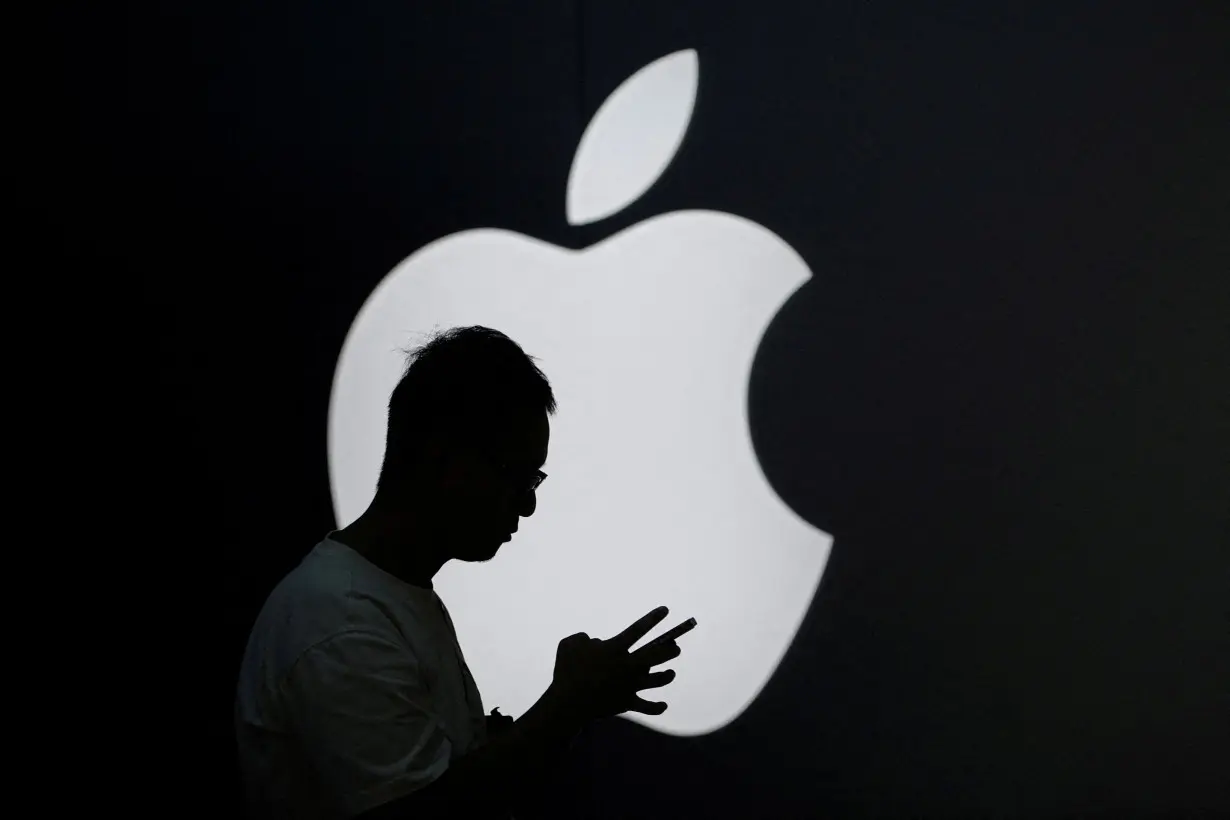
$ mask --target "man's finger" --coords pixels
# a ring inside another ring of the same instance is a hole
[[[629,655],[629,660],[633,665],[655,666],[678,657],[681,653],[680,647],[674,641],[667,643],[652,643],[638,649]]]
[[[626,651],[644,636],[667,616],[668,612],[667,607],[663,606],[652,611],[635,622],[618,635],[610,639],[608,643]]]
[[[659,688],[668,684],[674,680],[676,673],[672,670],[663,670],[658,672],[648,673],[641,680],[638,690],[655,688]]]
[[[636,712],[649,715],[659,715],[663,713],[667,710],[667,704],[664,702],[651,702],[635,696],[626,712]]]
[[[696,618],[689,618],[688,620],[672,628],[666,632],[656,637],[649,642],[650,644],[671,642],[676,640],[683,635],[691,631],[697,624]]]

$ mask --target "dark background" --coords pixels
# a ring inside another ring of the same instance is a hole
[[[777,315],[759,352],[750,390],[757,453],[778,492],[796,511],[837,538],[822,585],[797,640],[762,696],[736,723],[706,738],[674,739],[616,719],[584,736],[552,812],[569,817],[1230,815],[1230,620],[1230,332],[1230,143],[1226,4],[753,2],[207,2],[133,8],[60,25],[70,47],[46,65],[66,86],[60,161],[30,200],[53,257],[142,290],[127,347],[139,481],[126,496],[124,549],[159,580],[158,612],[118,640],[175,673],[130,682],[159,738],[129,769],[140,781],[158,763],[179,806],[230,818],[237,810],[230,719],[233,682],[248,627],[269,588],[333,525],[326,468],[326,410],[334,362],[351,319],[391,266],[434,237],[495,225],[577,249],[666,210],[726,210],[762,223],[800,251],[815,275]],[[619,82],[656,57],[687,46],[699,50],[700,97],[682,150],[656,186],[618,216],[577,230],[564,222],[566,173],[584,125]]]

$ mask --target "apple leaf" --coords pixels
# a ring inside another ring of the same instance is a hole
[[[679,148],[689,123],[696,98],[698,75],[697,51],[686,49],[664,56],[642,68],[626,80],[604,101],[583,133],[571,166],[566,195],[567,221],[574,226],[592,223],[618,212],[641,196],[661,176]]]

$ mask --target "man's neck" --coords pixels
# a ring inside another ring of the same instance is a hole
[[[407,516],[391,516],[383,514],[374,505],[356,521],[336,533],[337,540],[354,550],[381,569],[409,584],[429,589],[433,588],[432,579],[445,562],[433,550],[439,540],[430,537],[420,528],[413,525],[413,519]]]

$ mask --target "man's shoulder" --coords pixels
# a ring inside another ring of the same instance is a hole
[[[345,635],[359,632],[393,641],[399,640],[402,634],[379,590],[368,589],[343,562],[328,560],[316,550],[278,582],[267,598],[251,630],[246,662],[260,664],[276,678],[292,668],[301,655],[316,646]]]

